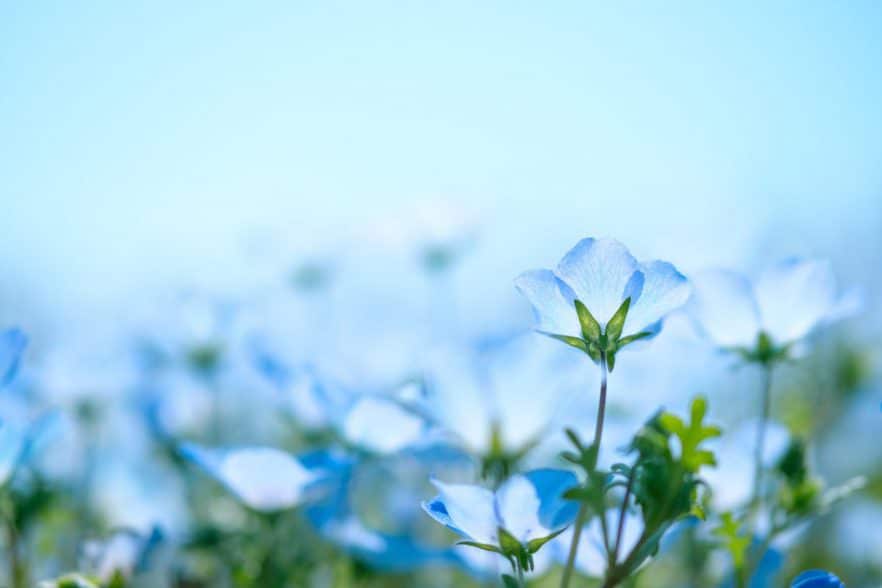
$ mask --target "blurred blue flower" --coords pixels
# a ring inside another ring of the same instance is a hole
[[[758,345],[761,334],[767,335],[775,347],[788,346],[803,339],[818,327],[856,313],[862,304],[861,297],[857,291],[851,291],[843,296],[839,296],[831,264],[823,260],[791,259],[774,265],[764,272],[754,284],[745,277],[731,271],[712,270],[693,276],[693,294],[688,306],[690,314],[701,332],[720,347],[753,349]]]
[[[56,411],[47,411],[24,427],[17,427],[8,422],[0,422],[0,487],[6,484],[13,476],[18,468],[27,462],[37,451],[40,445],[47,440],[56,429],[61,414]]]
[[[224,485],[246,505],[254,510],[270,512],[292,508],[302,503],[306,498],[308,489],[321,478],[321,474],[305,467],[298,459],[283,451],[269,447],[246,447],[227,449],[211,449],[188,443],[181,447],[182,455],[200,467]]]
[[[158,528],[154,528],[148,536],[129,529],[123,529],[115,532],[109,537],[103,540],[91,540],[86,543],[83,548],[84,569],[88,571],[95,577],[105,583],[110,583],[113,578],[118,575],[127,580],[139,571],[147,568],[149,560],[163,539],[162,533]]]
[[[13,328],[0,332],[0,390],[10,384],[17,374],[21,357],[24,350],[27,344],[27,337],[21,330]]]
[[[620,336],[625,337],[643,334],[645,338],[659,333],[664,316],[682,306],[689,298],[690,288],[687,280],[671,263],[660,261],[638,262],[622,244],[612,239],[585,238],[564,256],[555,270],[536,270],[526,272],[516,279],[516,286],[532,304],[539,322],[537,330],[546,335],[582,339],[584,334],[575,305],[576,300],[584,305],[602,329],[606,329],[607,324],[626,299],[630,299],[630,305]]]
[[[421,443],[424,438],[426,424],[421,418],[392,399],[375,396],[367,396],[358,400],[343,419],[342,432],[346,439],[361,448],[377,453],[393,453]]]
[[[811,570],[801,573],[793,582],[790,588],[844,588],[845,585],[838,577],[831,573],[823,570]]]
[[[495,492],[480,486],[461,484],[446,484],[434,479],[433,484],[439,489],[439,495],[422,506],[432,518],[473,542],[494,547],[500,547],[500,529],[504,530],[524,546],[533,541],[547,539],[564,530],[575,519],[577,507],[576,503],[563,499],[562,494],[577,484],[577,478],[572,472],[550,469],[540,469],[511,477]]]
[[[607,569],[608,561],[606,550],[603,544],[603,538],[602,523],[599,516],[593,516],[585,528],[583,542],[580,546],[575,562],[575,566],[581,573],[594,578],[602,578]],[[630,511],[626,511],[621,539],[621,549],[623,553],[629,553],[640,539],[644,527],[641,516]],[[562,564],[566,563],[572,542],[573,529],[568,529],[551,543],[553,558]],[[616,508],[607,510],[606,515],[608,528],[615,529],[621,509]]]

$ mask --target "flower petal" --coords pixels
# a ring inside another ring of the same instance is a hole
[[[660,261],[653,261],[641,264],[640,270],[644,277],[641,291],[636,300],[632,300],[629,312],[627,316],[624,334],[629,335],[651,330],[664,316],[684,305],[690,296],[691,289],[687,280],[671,263]]]
[[[835,575],[824,570],[809,570],[802,573],[794,579],[791,588],[844,588],[845,584]]]
[[[17,373],[21,356],[27,344],[27,338],[21,330],[17,329],[10,329],[0,332],[0,389],[11,383]]]
[[[635,287],[632,278],[639,267],[637,262],[624,245],[612,239],[598,239],[588,238],[582,240],[565,255],[558,266],[556,273],[572,290],[577,298],[582,301],[598,322],[604,327],[626,297],[626,289]]]
[[[563,283],[549,270],[533,270],[521,274],[515,281],[515,286],[529,301],[533,307],[538,322],[537,330],[544,333],[577,337],[581,337],[581,329],[576,311],[573,302],[573,295]]]
[[[579,507],[575,502],[564,499],[562,494],[578,484],[578,480],[574,473],[559,469],[543,468],[528,472],[524,475],[536,489],[540,501],[539,512],[539,519],[545,527],[553,532],[569,525],[575,518]]]
[[[274,511],[290,508],[299,504],[302,500],[305,489],[317,479],[317,474],[308,470],[296,459],[285,452],[269,447],[250,447],[228,450],[207,449],[191,444],[182,447],[182,453],[226,486],[244,503],[254,509],[264,511]]]
[[[378,453],[393,453],[416,443],[420,440],[423,430],[423,420],[390,400],[373,397],[365,397],[357,402],[344,419],[343,431],[346,438],[357,445]]]
[[[542,538],[552,533],[542,525],[539,519],[540,501],[536,488],[525,475],[516,475],[509,478],[499,489],[497,493],[497,500],[502,527],[523,543],[535,538]]]
[[[688,303],[688,310],[697,327],[710,339],[722,347],[744,346],[749,347],[755,345],[760,328],[759,313],[751,285],[747,279],[735,273],[722,270],[712,270],[692,276],[692,295]]]
[[[494,545],[498,543],[497,530],[500,522],[496,513],[494,494],[488,489],[473,485],[457,484],[446,484],[436,480],[431,480],[439,491],[439,496],[428,504],[427,513],[438,521],[474,541]],[[447,517],[440,516],[442,505]]]
[[[805,336],[826,318],[836,308],[836,286],[832,267],[829,262],[817,260],[802,260],[794,259],[778,264],[763,273],[756,285],[756,296],[763,326],[773,340],[779,343],[793,342]]]

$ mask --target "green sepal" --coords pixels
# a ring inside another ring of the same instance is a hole
[[[625,299],[609,321],[606,326],[605,336],[609,342],[614,342],[618,341],[622,334],[631,301],[630,297]]]
[[[609,351],[606,355],[606,360],[608,371],[611,373],[614,369],[616,360],[615,351]]]
[[[590,355],[588,343],[582,339],[575,337],[563,335],[555,334],[550,334],[551,337],[558,340],[563,342],[584,352]]]
[[[528,542],[526,548],[530,554],[535,554],[542,546],[562,533],[566,529],[563,528],[545,537],[541,538],[534,539]]]
[[[592,341],[588,343],[587,348],[585,351],[594,362],[600,362],[601,358],[601,350],[599,344]]]
[[[636,334],[629,335],[618,340],[615,345],[616,351],[620,350],[627,345],[632,343],[652,336],[653,333],[644,331]]]
[[[503,528],[499,527],[497,532],[499,537],[500,547],[503,554],[508,555],[516,555],[523,547],[520,541]]]
[[[457,541],[456,545],[468,546],[475,547],[479,549],[487,551],[501,554],[502,552],[498,547],[488,544],[481,543],[472,541]]]
[[[583,337],[589,341],[596,341],[600,339],[602,333],[600,325],[587,308],[580,300],[576,299],[574,303],[580,323]]]
[[[502,578],[505,588],[519,588],[519,582],[513,577],[507,574],[502,574]]]

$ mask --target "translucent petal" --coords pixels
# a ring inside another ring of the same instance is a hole
[[[576,516],[579,506],[574,502],[563,498],[564,492],[576,486],[579,481],[573,472],[559,469],[544,468],[530,471],[524,475],[536,489],[540,501],[539,512],[539,519],[544,527],[552,531],[556,531],[572,523]]]
[[[498,490],[497,497],[499,512],[502,527],[523,543],[535,538],[543,537],[549,535],[550,531],[539,522],[540,499],[536,488],[526,476],[516,475],[508,479]]]
[[[556,273],[572,290],[577,298],[582,301],[598,322],[603,326],[612,316],[625,298],[626,288],[631,289],[635,287],[632,277],[639,268],[637,262],[624,245],[612,239],[596,239],[588,238],[581,241],[566,254],[558,266]]]
[[[533,270],[521,274],[515,281],[515,285],[522,294],[526,297],[533,307],[538,323],[537,330],[547,334],[556,334],[577,337],[581,337],[581,330],[577,314],[574,306],[572,293],[567,288],[550,270]]]
[[[346,417],[343,424],[344,436],[354,444],[379,453],[390,453],[398,451],[419,441],[423,430],[423,420],[391,400],[374,397],[367,397],[358,401]]]
[[[624,331],[625,335],[635,334],[644,331],[648,331],[667,314],[679,308],[685,304],[689,297],[691,290],[687,279],[670,263],[661,261],[653,261],[641,264],[640,270],[643,275],[643,284],[639,295],[636,300],[632,300]]]
[[[776,343],[785,343],[795,341],[802,338],[825,319],[836,307],[836,286],[833,271],[829,262],[816,260],[789,260],[773,267],[763,273],[756,285],[756,295],[763,327]]]
[[[498,544],[497,529],[500,523],[496,512],[494,494],[489,490],[475,485],[447,484],[433,479],[433,483],[438,489],[440,494],[432,504],[440,502],[447,514],[447,524],[458,531],[466,537],[474,541],[494,545]]]
[[[721,270],[713,270],[692,276],[692,294],[687,307],[690,314],[699,329],[709,338],[722,347],[744,346],[751,347],[755,346],[760,327],[759,314],[751,285],[747,279],[735,273]]]

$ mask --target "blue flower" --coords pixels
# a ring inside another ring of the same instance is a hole
[[[857,312],[861,304],[860,296],[854,291],[839,297],[831,265],[827,261],[792,259],[773,266],[763,273],[755,283],[736,273],[722,270],[703,272],[693,277],[693,295],[689,303],[689,311],[699,330],[720,347],[753,350],[760,346],[762,334],[769,339],[767,347],[781,349],[803,339],[818,327]]]
[[[186,444],[181,447],[182,455],[200,467],[224,485],[246,505],[256,511],[271,512],[292,508],[304,502],[310,487],[322,478],[321,473],[308,469],[298,459],[283,451],[269,447],[245,447],[230,449],[211,449],[192,444]]]
[[[0,390],[10,384],[17,374],[22,354],[27,344],[27,338],[21,330],[17,329],[8,329],[0,332]]]
[[[43,442],[47,440],[53,432],[57,431],[56,425],[59,423],[60,413],[53,411],[48,411],[37,418],[24,428],[14,426],[8,422],[0,422],[0,488],[6,484],[13,476],[18,468],[29,460]]]
[[[433,484],[439,489],[439,495],[423,505],[424,509],[432,518],[464,537],[467,541],[501,553],[507,553],[503,535],[513,538],[519,545],[533,553],[546,541],[562,531],[575,519],[577,504],[563,499],[562,494],[577,484],[576,475],[563,470],[539,469],[509,478],[496,492],[476,485],[446,484],[433,479]]]
[[[601,353],[614,354],[616,350],[636,339],[652,337],[660,331],[662,318],[685,303],[689,297],[690,289],[687,279],[670,263],[661,261],[638,262],[621,243],[611,239],[586,238],[581,241],[563,257],[556,270],[536,270],[526,272],[516,279],[516,286],[528,299],[536,312],[539,332],[565,341],[586,351],[597,361]],[[624,322],[612,320],[623,311]],[[591,341],[601,346],[592,352]]]
[[[845,585],[838,577],[831,573],[823,570],[810,570],[802,573],[791,583],[791,588],[845,588]]]

